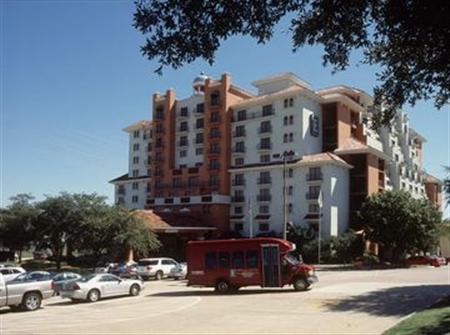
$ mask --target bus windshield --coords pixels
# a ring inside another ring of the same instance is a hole
[[[302,257],[296,253],[290,252],[285,255],[286,260],[288,260],[291,264],[295,264],[294,265],[303,263]]]

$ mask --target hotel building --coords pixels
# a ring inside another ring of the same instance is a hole
[[[184,99],[177,99],[173,90],[153,95],[153,116],[151,121],[141,121],[124,129],[129,135],[130,141],[128,173],[111,181],[115,186],[115,201],[130,208],[150,210],[175,226],[192,229],[196,227],[213,228],[219,235],[235,231],[245,236],[271,233],[280,234],[283,230],[285,220],[295,225],[310,226],[317,230],[320,221],[322,237],[339,235],[357,222],[356,212],[368,195],[385,190],[405,190],[417,198],[428,198],[437,208],[441,206],[441,181],[423,172],[422,156],[425,138],[411,128],[406,112],[398,111],[390,127],[385,127],[376,131],[371,128],[371,113],[372,97],[360,89],[344,86],[338,86],[316,90],[292,73],[284,73],[252,82],[257,92],[251,93],[232,84],[230,75],[224,74],[216,81],[202,74],[193,81],[193,95]]]

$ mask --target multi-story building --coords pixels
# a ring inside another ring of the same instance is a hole
[[[230,76],[226,73],[217,81],[202,74],[193,81],[193,96],[177,101],[174,90],[168,90],[165,95],[153,94],[152,139],[146,138],[150,152],[144,143],[147,166],[140,166],[143,173],[133,178],[134,163],[130,162],[130,173],[112,181],[116,186],[116,202],[124,201],[128,207],[152,209],[155,213],[164,213],[196,220],[203,225],[212,225],[221,232],[238,231],[244,235],[282,232],[285,221],[317,229],[320,225],[324,237],[341,233],[357,222],[356,212],[368,195],[385,190],[405,190],[417,198],[426,197],[440,207],[440,185],[436,178],[425,177],[422,162],[422,150],[425,139],[410,127],[407,116],[402,110],[398,112],[390,127],[385,127],[376,131],[371,128],[371,113],[372,97],[361,90],[344,86],[337,86],[315,91],[310,85],[290,72],[255,81],[256,94],[250,93],[232,84]],[[136,194],[139,198],[121,197],[119,190],[127,192],[134,179],[142,176],[141,181],[149,192],[145,194]],[[136,130],[142,122],[124,129],[130,133],[130,150],[134,148]]]
[[[133,209],[140,209],[145,207],[147,198],[151,198],[151,190],[149,165],[151,161],[152,134],[151,125],[151,121],[143,120],[130,125],[123,130],[128,133],[129,139],[129,148],[128,152],[129,160],[127,173],[111,181],[115,186],[115,200],[116,204],[121,204]]]

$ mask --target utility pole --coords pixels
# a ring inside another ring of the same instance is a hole
[[[287,207],[286,200],[287,196],[286,191],[286,182],[287,156],[285,151],[283,154],[283,239],[287,241]]]
[[[323,198],[322,190],[320,190],[318,197],[319,212],[318,225],[318,264],[322,263],[321,262],[321,230],[322,216]]]

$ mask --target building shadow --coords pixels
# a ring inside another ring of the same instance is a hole
[[[394,287],[382,290],[373,291],[366,294],[353,296],[339,300],[330,300],[324,304],[325,308],[331,311],[335,311],[340,312],[344,311],[364,313],[381,316],[403,316],[424,308],[435,302],[440,298],[450,295],[450,285],[423,285],[421,286],[412,286]]]

